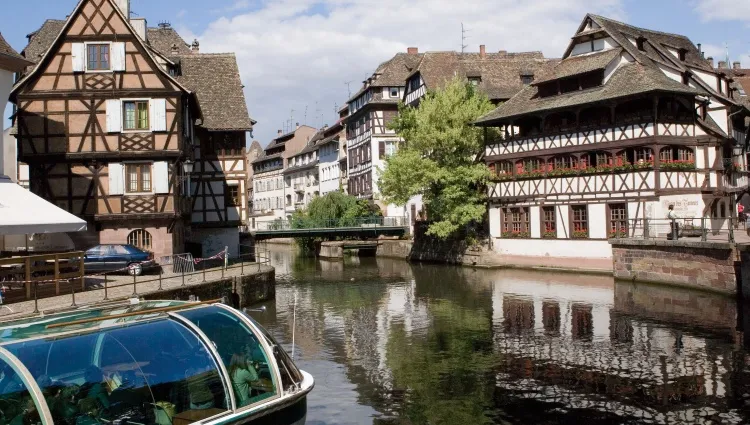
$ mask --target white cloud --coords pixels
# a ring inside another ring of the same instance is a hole
[[[697,0],[695,4],[695,10],[704,21],[717,20],[733,20],[750,22],[750,2],[746,0]]]
[[[460,50],[462,21],[469,30],[468,49],[476,52],[479,44],[486,44],[488,51],[506,50],[513,51],[542,50],[547,57],[559,57],[587,11],[625,20],[620,0],[526,0],[522,2],[515,0],[414,0],[407,2],[400,0],[267,0],[253,10],[230,17],[223,17],[210,24],[202,34],[197,34],[203,52],[236,52],[238,58],[251,116],[259,122],[255,131],[255,138],[265,145],[290,117],[290,110],[295,109],[294,121],[304,122],[303,111],[307,108],[307,124],[321,126],[320,113],[329,123],[335,119],[334,105],[343,106],[348,96],[345,82],[352,81],[351,91],[358,90],[362,81],[373,72],[378,64],[410,46],[418,46],[420,50]],[[191,40],[186,31],[182,29],[182,35]]]

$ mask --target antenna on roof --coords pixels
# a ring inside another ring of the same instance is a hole
[[[130,15],[139,16],[141,16],[138,13],[132,10],[130,10]]]
[[[171,23],[168,21],[161,21],[158,23],[158,27],[161,29],[166,29],[171,27]]]
[[[351,97],[350,83],[351,85],[352,81],[347,81],[343,84],[346,84],[348,92],[348,97]]]
[[[469,32],[469,30],[465,28],[463,23],[461,23],[461,53],[464,53],[466,48],[469,46],[465,43],[467,38],[470,38],[465,34]]]

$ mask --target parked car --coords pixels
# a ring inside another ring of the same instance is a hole
[[[86,272],[102,272],[127,271],[129,274],[137,276],[148,270],[156,269],[160,266],[154,261],[153,253],[148,252],[129,244],[106,244],[93,247],[85,252],[84,262]]]

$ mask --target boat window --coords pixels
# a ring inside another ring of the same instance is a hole
[[[303,380],[303,376],[284,349],[280,346],[270,333],[248,314],[244,312],[242,314],[246,317],[261,331],[268,342],[273,348],[274,355],[279,366],[282,380],[283,387],[287,389],[298,387],[300,386]]]
[[[230,312],[218,307],[206,307],[178,313],[198,326],[215,345],[230,376],[235,394],[238,407],[250,405],[274,396],[277,388],[275,375],[268,357],[258,339],[250,328],[237,317]]]
[[[8,364],[3,361],[0,365],[0,424],[42,424],[38,407],[33,400],[30,392],[25,385],[21,376]]]
[[[41,388],[56,424],[127,423],[171,424],[180,421],[188,423],[214,416],[227,410],[227,394],[216,364],[208,351],[196,336],[179,323],[169,320],[160,320],[88,334],[16,343],[6,347],[27,366]]]

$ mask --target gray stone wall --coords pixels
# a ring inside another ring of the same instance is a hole
[[[235,289],[240,298],[239,305],[246,306],[265,301],[275,299],[275,268],[271,270],[244,276],[229,277],[216,281],[185,287],[178,287],[150,293],[142,296],[148,300],[158,300],[171,299],[188,300],[191,295],[198,297],[201,301],[206,301],[226,297],[227,303],[231,304],[232,295]]]
[[[612,240],[614,273],[616,279],[662,283],[707,290],[735,295],[738,291],[738,281],[735,270],[735,262],[736,254],[734,245],[726,243],[632,240]]]

